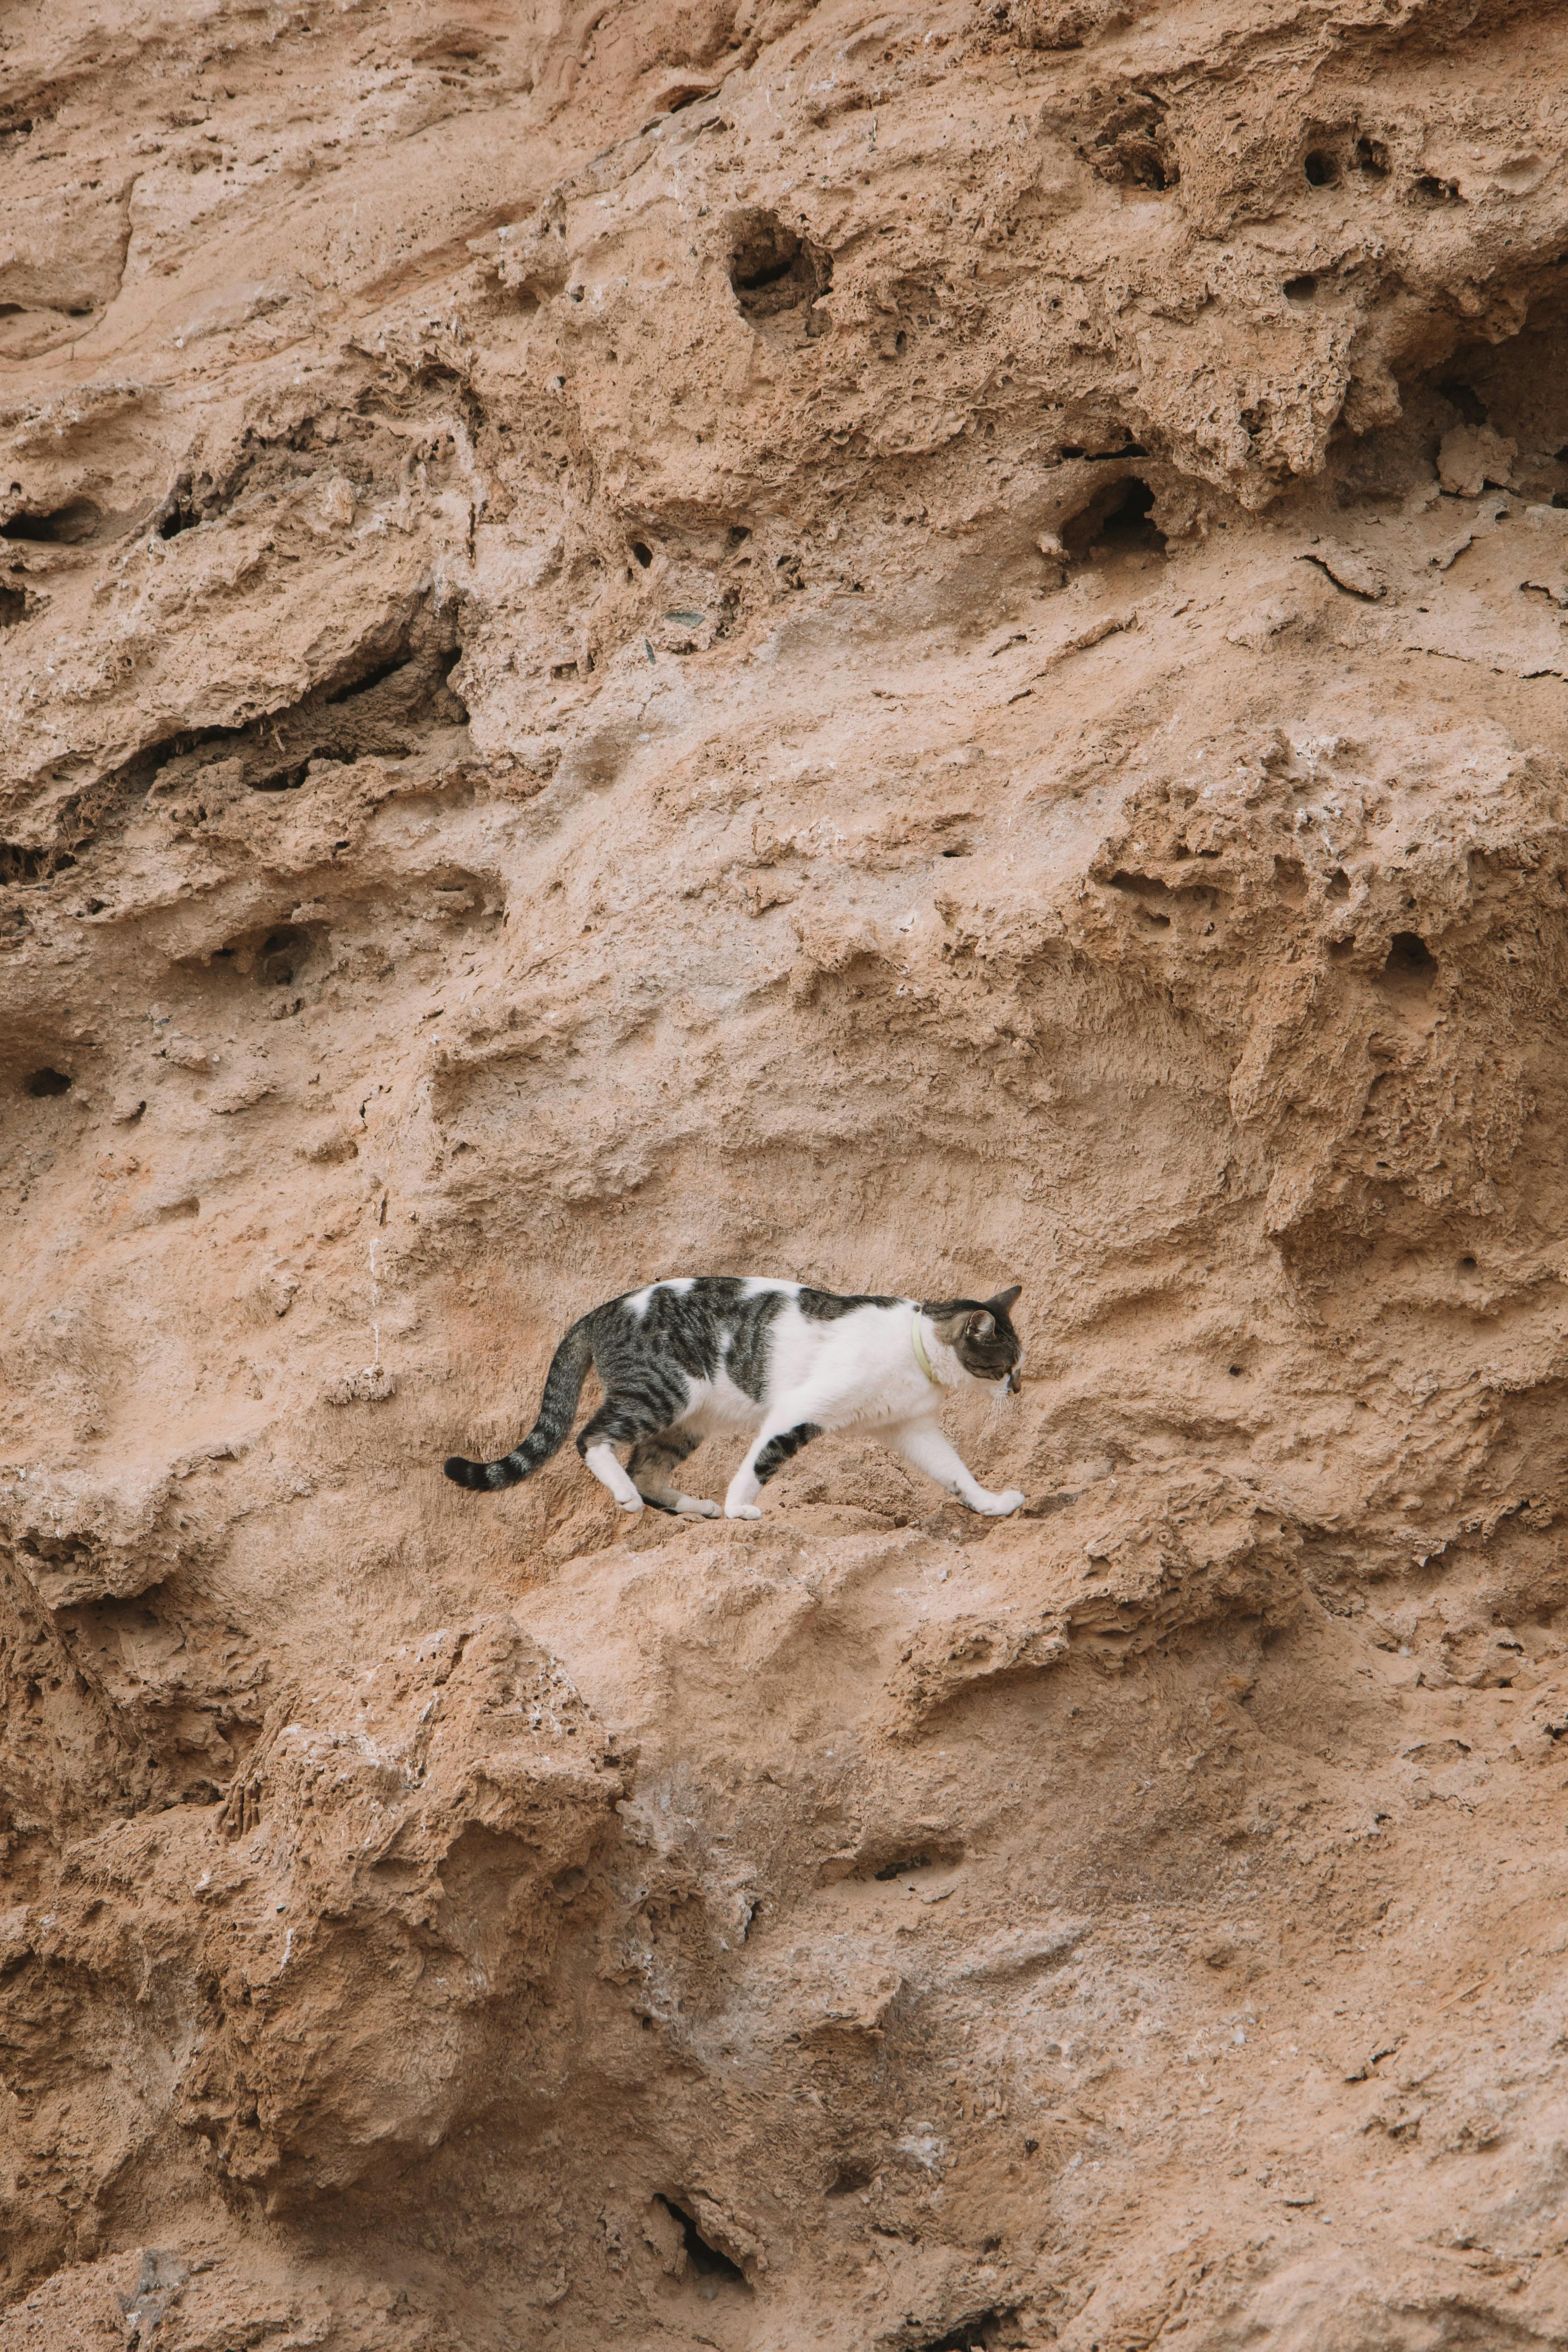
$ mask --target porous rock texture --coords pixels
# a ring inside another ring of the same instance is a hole
[[[1564,1571],[1568,1073],[1568,13],[1544,0],[16,0],[0,29],[0,1029],[5,1239],[0,1965],[5,2351],[831,2351],[1481,2352],[1568,2344]],[[869,1445],[823,1442],[779,1476],[758,1524],[621,1518],[571,1451],[503,1497],[446,1485],[440,1456],[511,1444],[572,1316],[648,1278],[709,1269],[942,1297],[1022,1281],[1026,1385],[949,1415],[980,1476],[1028,1493],[1016,1521],[972,1520]]]

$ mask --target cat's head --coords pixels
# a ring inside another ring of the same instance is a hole
[[[976,1380],[990,1382],[1004,1381],[1015,1394],[1021,1385],[1022,1347],[1010,1319],[1011,1310],[1021,1294],[1021,1286],[1015,1286],[984,1301],[963,1299],[926,1303],[922,1311],[931,1319],[942,1340],[952,1349],[964,1370]]]

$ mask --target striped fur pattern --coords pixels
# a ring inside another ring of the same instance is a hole
[[[999,1517],[1019,1508],[1025,1497],[1016,1489],[994,1494],[979,1486],[944,1436],[938,1417],[942,1393],[975,1382],[1018,1390],[1023,1350],[1010,1318],[1017,1286],[987,1298],[926,1301],[874,1294],[841,1296],[789,1281],[760,1277],[700,1276],[660,1281],[596,1307],[572,1327],[554,1353],[534,1426],[510,1453],[489,1463],[452,1456],[444,1466],[450,1480],[473,1491],[494,1491],[523,1481],[556,1453],[570,1433],[589,1369],[597,1373],[603,1399],[575,1440],[585,1464],[626,1511],[653,1507],[689,1516],[718,1516],[721,1506],[677,1489],[671,1475],[708,1435],[743,1433],[750,1442],[721,1507],[728,1517],[759,1517],[756,1496],[784,1463],[826,1431],[856,1428],[882,1438],[911,1464],[978,1512]]]

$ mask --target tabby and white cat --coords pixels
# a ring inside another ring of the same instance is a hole
[[[1021,1286],[985,1299],[923,1302],[881,1296],[839,1297],[788,1280],[705,1276],[660,1282],[598,1306],[574,1325],[554,1352],[535,1426],[510,1454],[486,1464],[454,1456],[444,1464],[447,1477],[475,1491],[503,1488],[527,1478],[558,1450],[568,1435],[590,1364],[598,1373],[605,1398],[576,1439],[579,1454],[623,1509],[636,1513],[646,1501],[672,1513],[719,1517],[720,1505],[677,1491],[669,1475],[710,1433],[751,1432],[752,1443],[729,1486],[723,1511],[730,1517],[757,1518],[759,1490],[801,1447],[827,1430],[858,1428],[882,1438],[908,1462],[979,1514],[1005,1517],[1022,1507],[1020,1491],[989,1492],[977,1483],[942,1432],[937,1413],[943,1392],[975,1382],[1020,1386],[1021,1347],[1009,1318]],[[622,1444],[632,1449],[625,1468],[614,1449]]]

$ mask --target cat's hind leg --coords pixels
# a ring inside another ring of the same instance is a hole
[[[821,1425],[805,1417],[798,1402],[786,1399],[769,1414],[747,1455],[731,1481],[724,1507],[726,1517],[755,1518],[762,1515],[755,1500],[763,1486],[805,1444],[823,1433]]]
[[[975,1480],[934,1419],[921,1419],[888,1432],[888,1441],[904,1459],[975,1512],[987,1516],[1008,1516],[1019,1509],[1026,1499],[1021,1490],[1009,1490],[997,1494],[985,1489]]]
[[[589,1470],[607,1488],[621,1509],[633,1513],[642,1510],[644,1496],[614,1450],[619,1443],[634,1446],[666,1431],[684,1400],[671,1394],[610,1392],[576,1438],[577,1449]]]
[[[720,1517],[721,1506],[715,1502],[685,1494],[671,1485],[669,1474],[694,1451],[701,1441],[699,1436],[679,1429],[668,1429],[636,1444],[627,1465],[632,1479],[645,1501],[660,1509],[680,1516]]]

